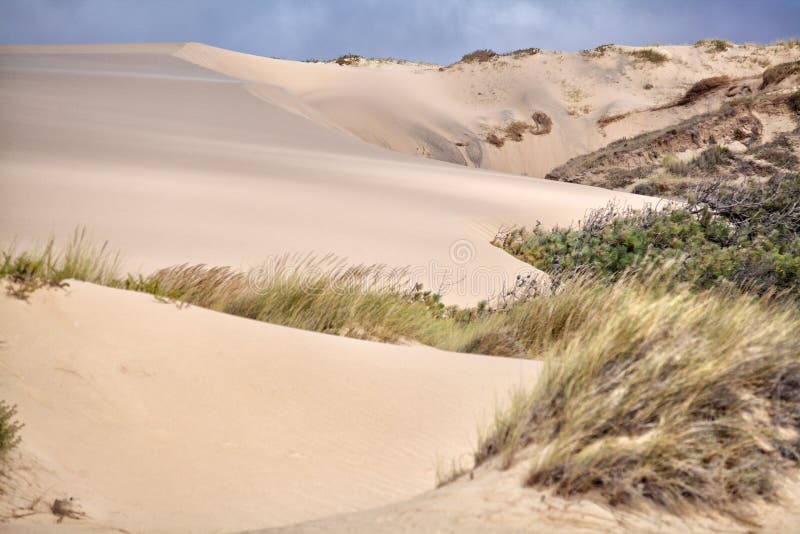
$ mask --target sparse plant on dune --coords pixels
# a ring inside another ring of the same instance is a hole
[[[532,131],[533,135],[541,135],[550,133],[552,130],[553,121],[546,113],[539,111],[535,111],[531,117],[534,123],[534,127]]]
[[[341,66],[351,66],[360,64],[364,58],[362,56],[354,54],[346,54],[341,56],[334,60],[335,63]]]
[[[762,73],[762,83],[760,87],[762,90],[770,86],[775,85],[787,78],[794,75],[800,75],[800,61],[794,61],[776,65],[768,68]]]
[[[640,49],[629,52],[630,55],[637,59],[658,65],[667,62],[670,58],[665,54],[650,48]]]
[[[540,48],[531,47],[531,48],[518,49],[503,55],[507,56],[511,56],[516,59],[520,59],[521,58],[539,54],[542,52]]]
[[[706,51],[716,53],[723,52],[727,50],[734,45],[730,42],[725,40],[719,39],[714,39],[710,40],[700,40],[696,42],[694,46],[698,48],[705,47]]]
[[[486,141],[491,144],[500,149],[505,143],[505,139],[499,136],[496,133],[492,132],[486,136]]]
[[[480,49],[464,55],[459,62],[466,63],[480,63],[487,62],[499,57],[498,53],[492,50],[488,49]]]

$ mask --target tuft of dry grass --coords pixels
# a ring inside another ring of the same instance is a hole
[[[677,101],[675,105],[689,105],[714,90],[729,84],[731,80],[729,76],[716,76],[703,79],[693,84],[687,91],[682,98]]]
[[[785,79],[793,75],[800,75],[800,61],[793,61],[779,64],[768,68],[762,73],[762,83],[760,87],[762,90],[772,85],[776,85]]]
[[[464,55],[459,62],[466,63],[481,63],[490,61],[498,57],[500,55],[498,53],[492,50],[488,49],[480,49]]]
[[[782,307],[767,299],[757,300],[750,296],[726,297],[711,292],[697,293],[681,287],[660,291],[655,281],[623,279],[608,287],[584,277],[561,289],[559,299],[572,301],[580,306],[575,313],[563,316],[565,334],[550,337],[551,341],[543,346],[546,366],[534,391],[517,395],[510,409],[499,414],[490,432],[482,440],[475,458],[479,464],[499,456],[506,467],[522,456],[531,462],[526,484],[550,488],[563,497],[598,491],[612,506],[645,500],[679,513],[690,505],[735,514],[743,502],[777,498],[777,479],[800,463],[800,319],[796,308]]]
[[[651,48],[643,48],[645,49],[635,50],[628,53],[637,59],[655,64],[662,64],[668,61],[669,57],[665,54],[655,50]]]
[[[503,147],[505,143],[505,138],[498,136],[496,133],[492,132],[487,135],[486,140],[489,143],[499,148]]]
[[[734,45],[727,40],[717,39],[713,39],[711,40],[701,40],[697,41],[694,45],[696,48],[705,47],[707,52],[717,53],[726,51]]]
[[[530,48],[518,49],[508,53],[504,54],[504,56],[511,56],[516,59],[518,59],[530,56],[540,54],[542,49],[534,47]]]
[[[541,111],[535,111],[531,117],[534,123],[534,127],[532,129],[532,133],[535,135],[542,135],[550,133],[552,130],[553,121],[547,114]]]
[[[362,56],[354,54],[346,54],[341,56],[334,60],[335,63],[341,66],[346,66],[359,65],[364,58]]]

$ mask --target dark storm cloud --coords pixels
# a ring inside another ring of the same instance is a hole
[[[599,0],[595,1],[477,0],[341,0],[0,0],[0,42],[7,44],[34,44],[96,42],[197,41],[251,53],[296,59],[329,58],[348,51],[371,56],[389,56],[447,63],[476,48],[503,50],[534,46],[550,49],[575,50],[610,42],[635,45],[654,43],[691,43],[701,38],[716,37],[741,42],[767,42],[800,34],[800,0],[677,0],[671,1]]]

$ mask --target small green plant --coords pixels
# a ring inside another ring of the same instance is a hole
[[[16,406],[10,405],[5,402],[0,400],[0,461],[11,450],[19,444],[20,440],[19,431],[25,426],[16,420]]]
[[[637,59],[659,65],[664,63],[668,61],[669,57],[665,54],[661,52],[655,50],[651,48],[642,49],[631,51],[630,54]]]

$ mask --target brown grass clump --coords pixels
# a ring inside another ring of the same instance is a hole
[[[499,56],[499,54],[492,50],[488,49],[480,49],[464,55],[461,60],[462,63],[481,63],[490,61]]]
[[[532,129],[532,133],[535,135],[542,135],[547,134],[551,132],[553,123],[551,118],[545,113],[540,111],[535,111],[531,117],[534,123],[534,127]]]
[[[525,133],[530,130],[530,125],[525,122],[521,121],[514,121],[505,127],[506,138],[513,141],[517,142],[522,141]]]
[[[363,60],[363,56],[352,54],[347,54],[341,56],[333,61],[340,66],[347,66],[358,65]]]
[[[687,105],[693,103],[703,96],[718,88],[722,87],[730,83],[731,81],[730,77],[723,75],[703,79],[693,84],[683,97],[676,102],[676,105]]]
[[[741,506],[755,499],[777,499],[779,476],[800,462],[800,321],[797,310],[750,297],[725,297],[712,293],[693,293],[685,289],[653,290],[654,282],[623,280],[611,286],[601,286],[584,277],[561,291],[583,305],[575,313],[562,316],[569,335],[557,336],[545,347],[545,368],[533,392],[517,395],[509,411],[499,414],[491,431],[481,442],[476,458],[478,464],[500,454],[507,467],[522,450],[531,465],[526,484],[553,488],[558,495],[569,496],[598,491],[612,505],[633,504],[642,499],[676,512],[692,505],[732,514],[743,514]],[[589,300],[591,313],[580,312]]]
[[[486,136],[486,141],[500,149],[505,143],[505,138],[498,136],[496,133],[492,132]]]
[[[762,75],[762,83],[759,89],[764,89],[771,85],[777,84],[792,75],[800,75],[800,61],[795,61],[776,65],[765,70]]]
[[[597,120],[597,125],[601,128],[630,116],[632,112],[626,112],[612,115],[606,115]]]
[[[641,49],[630,52],[630,55],[640,60],[641,60],[656,64],[660,64],[664,63],[669,60],[668,56],[651,48]]]
[[[719,39],[713,39],[711,40],[700,40],[696,42],[694,46],[698,48],[701,47],[706,47],[706,51],[715,53],[722,52],[727,50],[733,46],[731,42],[725,40]]]

